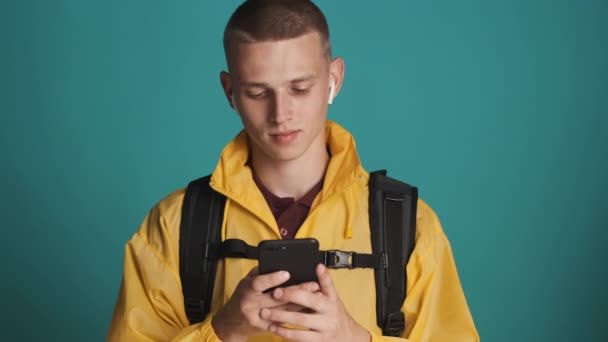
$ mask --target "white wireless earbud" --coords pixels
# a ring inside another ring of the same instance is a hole
[[[328,104],[332,104],[334,96],[335,87],[335,83],[333,79],[332,78],[330,85],[330,90],[329,95]]]

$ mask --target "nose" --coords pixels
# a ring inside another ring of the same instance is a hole
[[[277,124],[281,124],[290,121],[292,117],[292,111],[290,98],[288,94],[281,92],[275,92],[273,98],[272,105],[270,109],[270,122]]]

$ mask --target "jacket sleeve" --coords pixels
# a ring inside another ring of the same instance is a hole
[[[169,243],[167,228],[156,206],[146,217],[140,229],[126,245],[124,261],[124,272],[118,297],[107,337],[107,341],[220,341],[213,331],[211,324],[211,313],[203,323],[190,325],[185,313],[181,285],[179,278],[179,268],[175,266],[176,261],[167,256],[172,253],[171,249],[177,248],[175,243]],[[160,243],[156,242],[165,239]],[[154,243],[149,242],[154,239]]]
[[[424,237],[419,236],[416,243],[416,247],[407,266],[408,283],[406,299],[402,308],[406,316],[406,329],[401,338],[381,336],[372,333],[372,341],[405,341],[428,342],[442,341],[461,342],[478,342],[479,338],[462,289],[449,241],[444,233],[434,212],[427,205],[422,206],[423,215],[418,218],[417,224],[420,230],[428,232]]]

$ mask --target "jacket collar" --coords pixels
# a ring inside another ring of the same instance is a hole
[[[244,129],[223,149],[217,166],[211,177],[210,185],[217,191],[223,194],[229,199],[238,203],[267,223],[271,226],[277,225],[270,210],[267,206],[263,196],[256,186],[252,176],[251,170],[247,163],[249,157],[248,140]],[[352,182],[368,176],[361,165],[356,149],[354,138],[348,131],[335,122],[327,120],[325,130],[326,140],[331,156],[320,195],[320,201],[346,190]]]

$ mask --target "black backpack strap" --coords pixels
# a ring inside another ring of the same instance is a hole
[[[221,243],[220,248],[219,254],[220,258],[241,258],[258,260],[258,248],[254,246],[248,245],[245,241],[238,239],[227,239]]]
[[[323,264],[327,267],[336,269],[343,268],[384,268],[384,261],[379,254],[364,254],[351,251],[331,250],[327,251],[320,251],[319,256],[319,262]]]
[[[209,185],[210,175],[191,182],[186,189],[182,210],[182,216],[180,226],[180,274],[186,314],[191,324],[203,321],[210,310],[213,289],[219,256],[219,248],[221,240],[221,228],[225,203],[225,197],[212,189]]]
[[[336,269],[343,268],[384,268],[385,260],[382,260],[381,255],[359,253],[351,251],[331,250],[321,250],[318,254],[318,262],[323,264],[327,267]],[[219,258],[241,258],[258,260],[259,256],[258,247],[252,246],[248,244],[244,241],[239,239],[228,239],[220,243],[219,252]]]
[[[418,192],[417,188],[386,176],[386,170],[370,173],[369,190],[369,213],[373,255],[377,254],[386,260],[385,268],[375,269],[377,322],[384,335],[391,336],[400,336],[405,328],[405,317],[401,309],[406,294],[407,276],[405,267],[414,248]]]

